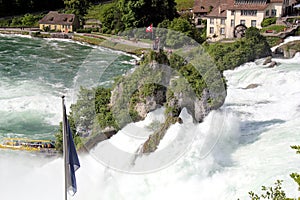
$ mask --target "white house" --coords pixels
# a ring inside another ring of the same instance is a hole
[[[261,28],[261,23],[265,17],[281,17],[287,13],[291,6],[296,1],[288,0],[226,0],[221,3],[220,2],[214,7],[210,13],[206,15],[207,21],[207,36],[215,41],[222,39],[227,38],[241,37],[247,27],[254,27]]]

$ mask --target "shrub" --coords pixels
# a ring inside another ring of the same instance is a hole
[[[278,18],[275,17],[268,17],[270,18],[266,18],[262,21],[261,25],[262,27],[266,27],[272,24],[275,24],[276,23],[276,19]]]
[[[97,28],[87,28],[85,29],[77,29],[76,32],[79,33],[88,33],[95,32],[99,32],[99,29]]]

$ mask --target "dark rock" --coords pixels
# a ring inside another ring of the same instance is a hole
[[[270,56],[268,56],[265,60],[263,64],[264,65],[265,65],[272,62],[272,57]]]
[[[268,68],[272,68],[276,66],[277,64],[277,62],[273,61],[268,65],[267,69]]]
[[[242,89],[252,89],[256,88],[260,86],[260,84],[251,84],[246,87]]]
[[[182,118],[178,117],[177,120],[178,123],[180,124],[184,123],[183,122]]]
[[[166,120],[155,133],[151,134],[144,144],[143,144],[141,149],[140,152],[144,154],[148,154],[154,152],[157,148],[161,140],[164,136],[167,131],[172,124],[176,123],[176,122],[178,118],[176,118],[169,116]]]
[[[110,138],[118,132],[113,128],[108,128],[100,132],[99,133],[92,136],[86,141],[83,147],[88,151],[92,149],[94,147],[100,142],[101,142]]]
[[[145,101],[137,103],[135,107],[135,109],[142,118],[144,119],[149,112],[156,110],[156,109],[161,107],[166,101],[166,88],[163,87],[159,90],[158,90],[153,94],[151,96],[147,96],[145,99]]]

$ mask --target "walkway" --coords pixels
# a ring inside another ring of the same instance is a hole
[[[268,33],[262,33],[262,35],[266,36],[270,36],[279,37],[283,39],[292,34],[297,30],[300,25],[300,24],[295,24],[297,25],[293,25],[293,26],[288,28],[284,31],[277,33],[272,33],[274,32]]]
[[[152,44],[143,42],[136,40],[128,40],[124,39],[121,37],[113,37],[115,36],[110,37],[102,35],[94,34],[82,34],[76,33],[76,34],[84,36],[92,37],[97,38],[101,38],[106,40],[109,41],[116,43],[122,44],[139,48],[150,49],[152,48]]]

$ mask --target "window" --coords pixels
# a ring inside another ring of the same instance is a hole
[[[257,10],[241,10],[241,15],[244,16],[256,16],[257,14]]]
[[[235,11],[233,9],[231,12],[231,15],[234,15],[235,13]]]
[[[251,27],[256,27],[256,20],[251,20]]]
[[[225,25],[225,19],[221,19],[221,24],[224,25]]]
[[[220,31],[221,35],[225,35],[225,28],[220,28]]]
[[[231,27],[234,27],[235,25],[234,21],[235,20],[231,19]]]
[[[266,16],[269,16],[269,10],[266,10]]]
[[[214,34],[214,27],[210,27],[210,34]]]
[[[240,20],[240,24],[246,25],[244,24],[246,23],[245,20]]]
[[[277,10],[276,9],[272,9],[271,12],[271,16],[276,16],[277,12]]]
[[[210,19],[210,24],[213,25],[214,23],[214,19]]]

